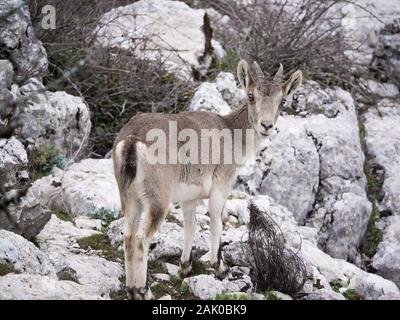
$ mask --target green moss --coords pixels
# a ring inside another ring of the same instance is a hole
[[[67,163],[67,159],[56,150],[54,146],[50,145],[42,145],[44,146],[39,146],[32,150],[29,155],[29,172],[31,180],[34,181],[40,178],[49,174],[53,168],[53,167],[57,167],[61,169],[64,169]]]
[[[332,290],[338,293],[339,293],[339,289],[343,287],[343,284],[342,283],[337,281],[332,281],[334,282],[330,282],[330,283]]]
[[[267,300],[280,300],[282,299],[278,297],[276,293],[272,291],[267,291],[265,295]]]
[[[183,279],[179,278],[181,277],[176,276],[172,276],[171,279],[171,283],[174,287],[179,288],[182,284],[183,283]]]
[[[213,300],[252,300],[254,299],[250,296],[244,293],[242,294],[225,293],[223,294],[217,294]]]
[[[4,264],[0,263],[0,276],[3,276],[9,273],[20,273],[19,271],[14,268],[14,266],[8,264]]]
[[[179,289],[180,299],[185,300],[190,300],[194,299],[193,295],[191,294],[189,286],[185,283],[183,281]]]
[[[347,289],[343,294],[343,295],[346,299],[347,300],[364,300],[362,296],[357,293],[354,289]]]
[[[82,249],[101,250],[101,255],[106,259],[111,261],[120,262],[124,260],[123,252],[119,251],[117,248],[112,246],[107,236],[102,233],[98,233],[100,234],[95,234],[91,236],[79,239],[77,242]]]
[[[158,299],[165,295],[170,294],[171,296],[171,287],[169,286],[165,283],[157,283],[151,286],[151,290],[155,298]]]
[[[167,269],[163,263],[158,261],[149,260],[148,263],[148,270],[150,274],[155,273],[166,273],[167,271]]]
[[[165,295],[170,295],[175,300],[189,300],[194,298],[191,294],[190,289],[187,284],[183,282],[183,280],[177,277],[172,277],[170,283],[164,282],[155,284],[151,286],[151,290],[156,299],[158,299]]]
[[[164,295],[170,295],[175,300],[190,300],[194,299],[193,295],[191,294],[189,286],[179,277],[173,276],[170,282],[155,283],[151,287],[152,292],[157,300]]]
[[[122,290],[115,291],[110,293],[110,299],[113,300],[127,300],[128,297],[125,289],[120,289]]]
[[[54,213],[57,217],[57,218],[61,220],[66,221],[72,222],[73,221],[69,213],[62,211],[54,211]]]
[[[191,275],[194,276],[202,274],[210,274],[210,273],[207,269],[207,265],[199,261],[194,260],[192,263],[192,268]]]

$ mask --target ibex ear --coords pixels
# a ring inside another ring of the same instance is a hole
[[[238,65],[237,70],[237,76],[241,85],[243,89],[247,92],[247,91],[249,87],[253,82],[253,80],[249,72],[249,68],[248,64],[245,60],[241,60]]]
[[[303,77],[302,76],[302,72],[298,70],[299,71],[294,72],[290,78],[283,84],[283,91],[285,96],[292,95],[298,89],[302,82]]]

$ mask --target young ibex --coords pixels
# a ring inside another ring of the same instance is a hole
[[[201,129],[240,130],[254,129],[255,145],[262,139],[271,134],[279,114],[279,108],[284,98],[297,90],[302,80],[302,71],[295,71],[287,81],[283,81],[283,69],[282,64],[274,77],[264,74],[256,61],[250,66],[243,60],[238,64],[237,73],[239,81],[247,96],[245,103],[227,116],[222,116],[209,112],[185,112],[178,114],[137,114],[121,129],[115,141],[113,149],[114,170],[120,193],[123,214],[125,219],[124,232],[126,283],[129,298],[137,299],[151,299],[151,293],[146,284],[148,251],[150,242],[169,212],[169,206],[172,201],[181,201],[184,218],[184,239],[183,250],[180,262],[180,273],[183,278],[191,272],[191,254],[193,238],[195,231],[195,212],[197,199],[209,198],[209,209],[211,238],[210,261],[218,277],[225,274],[227,270],[221,259],[220,244],[222,229],[222,214],[224,206],[236,176],[239,165],[222,163],[204,164],[150,164],[148,159],[149,142],[145,140],[147,133],[153,129],[160,129],[167,133],[169,121],[176,121],[178,130],[190,128],[200,135]],[[246,140],[232,142],[246,144]]]

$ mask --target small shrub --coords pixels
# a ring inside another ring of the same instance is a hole
[[[31,180],[34,181],[40,178],[49,174],[53,168],[53,167],[57,167],[61,169],[64,169],[67,163],[67,159],[56,150],[54,146],[50,145],[45,145],[34,148],[30,153],[29,156],[29,171]]]
[[[206,0],[199,2],[199,6],[203,8],[212,7],[231,19],[228,26],[217,29],[218,37],[226,50],[227,55],[220,65],[223,70],[234,72],[240,57],[252,61],[257,61],[263,70],[273,75],[278,69],[281,62],[287,72],[301,69],[305,78],[314,80],[325,86],[339,85],[349,90],[354,91],[370,98],[371,94],[359,82],[357,78],[353,75],[354,63],[344,52],[360,51],[359,44],[353,41],[342,31],[341,20],[337,18],[338,6],[342,4],[344,0],[333,0],[317,1],[313,0],[283,1],[278,0],[266,1],[253,0],[243,1]],[[366,67],[364,72],[366,75],[368,71]]]
[[[154,61],[147,58],[137,58],[132,52],[142,46],[148,45],[148,39],[137,39],[129,50],[101,47],[96,44],[96,33],[92,32],[99,26],[99,22],[103,14],[116,7],[127,4],[133,1],[83,0],[78,2],[74,1],[54,0],[36,0],[36,8],[31,5],[31,12],[36,33],[39,39],[43,42],[50,62],[48,74],[43,79],[46,86],[53,90],[62,90],[74,95],[82,96],[90,107],[91,113],[92,129],[89,141],[93,151],[91,156],[101,157],[107,154],[111,148],[117,133],[128,120],[138,112],[165,112],[172,113],[185,109],[188,102],[193,94],[195,84],[189,81],[177,79],[168,69],[163,60]],[[57,9],[57,30],[46,30],[41,27],[42,17],[38,9],[47,4],[53,4]]]
[[[251,202],[248,208],[250,212],[250,218],[248,236],[248,241],[241,245],[251,271],[251,276],[260,291],[269,291],[272,289],[291,295],[297,294],[303,287],[307,279],[307,273],[305,264],[297,253],[289,249],[285,248],[285,240],[279,227],[273,220],[268,213],[260,210],[255,204]]]

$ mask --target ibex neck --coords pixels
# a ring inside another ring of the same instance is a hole
[[[252,128],[252,126],[249,121],[248,114],[248,108],[247,104],[242,104],[242,105],[224,117],[225,120],[227,124],[230,129],[242,129],[244,130]]]
[[[234,137],[234,144],[241,143],[242,145],[242,150],[246,150],[246,154],[245,158],[249,159],[254,157],[255,153],[259,146],[261,141],[252,124],[249,120],[249,112],[247,104],[244,104],[229,114],[223,117],[226,121],[226,125],[232,130],[239,129],[243,132],[240,140],[236,141]],[[249,134],[248,129],[252,130],[252,135],[250,132],[250,140],[246,139]]]

